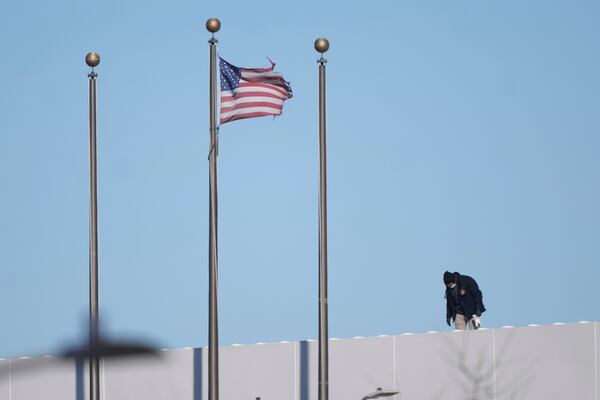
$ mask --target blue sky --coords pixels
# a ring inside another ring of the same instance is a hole
[[[317,338],[317,228],[318,224],[317,57],[312,44],[318,36],[328,36],[328,112],[330,336],[343,337],[445,330],[442,272],[447,269],[472,275],[481,285],[487,310],[482,321],[487,327],[600,319],[600,252],[600,157],[600,74],[598,1],[372,1],[357,5],[339,1],[263,2],[257,8],[238,1],[211,4],[188,1],[45,2],[37,0],[6,3],[0,15],[0,172],[0,357],[49,352],[83,334],[88,304],[88,152],[86,52],[93,50],[101,53],[98,82],[100,273],[100,303],[103,326],[114,337],[141,337],[165,347],[201,346],[207,344],[208,152],[208,55],[205,19],[215,15],[222,20],[218,52],[230,62],[241,67],[268,66],[267,55],[290,82],[295,92],[281,117],[237,121],[222,127],[219,158],[220,266],[220,340],[224,344]]]

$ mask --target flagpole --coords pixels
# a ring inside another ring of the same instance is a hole
[[[210,59],[210,78],[209,88],[210,120],[210,141],[209,164],[209,278],[209,344],[208,386],[209,400],[218,400],[218,386],[219,382],[218,373],[218,298],[217,294],[218,272],[218,236],[217,223],[218,213],[217,190],[217,153],[218,149],[216,99],[216,80],[217,58],[216,49],[218,41],[213,35],[220,30],[220,21],[215,18],[211,18],[206,21],[206,29],[213,34],[209,41]]]
[[[319,152],[320,168],[319,201],[319,329],[318,352],[318,400],[328,400],[329,394],[328,386],[329,382],[328,324],[327,263],[327,184],[326,161],[326,99],[325,95],[326,85],[326,59],[322,56],[329,48],[329,41],[324,38],[318,38],[314,44],[315,50],[322,54],[318,61],[319,67]]]
[[[86,55],[86,64],[93,69],[88,75],[89,79],[89,150],[90,172],[90,197],[89,242],[89,310],[90,324],[89,329],[90,341],[89,345],[91,350],[93,345],[98,341],[99,329],[98,325],[99,317],[98,286],[98,235],[97,212],[97,157],[96,114],[96,79],[97,75],[94,71],[94,67],[98,65],[100,61],[100,57],[96,52],[91,52]],[[89,361],[90,395],[90,400],[100,400],[99,369],[99,359],[96,357],[90,357]]]

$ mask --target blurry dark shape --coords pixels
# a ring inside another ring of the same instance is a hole
[[[362,400],[366,400],[378,398],[383,397],[388,397],[393,396],[400,393],[399,391],[395,390],[384,390],[381,388],[376,388],[378,389],[374,392],[368,394],[363,397]]]
[[[58,363],[62,362],[75,361],[75,365],[82,365],[90,360],[115,359],[128,359],[142,357],[147,357],[160,358],[161,354],[157,348],[141,341],[120,341],[104,339],[102,335],[97,335],[99,339],[90,341],[89,339],[74,345],[68,347],[56,355],[56,357],[48,356],[31,356],[18,358],[17,360],[26,359],[46,359],[50,362]],[[10,371],[13,373],[18,372],[27,372],[49,364],[42,364],[36,363],[32,364],[11,365]],[[9,369],[0,371],[0,378],[9,373]]]
[[[112,358],[130,356],[158,356],[158,351],[154,348],[148,345],[137,342],[122,342],[102,340],[98,340],[90,346],[89,345],[68,348],[58,355],[62,358],[68,359],[83,360],[94,358],[102,359],[103,358]]]
[[[140,356],[153,355],[158,356],[158,351],[155,346],[152,346],[139,340],[115,340],[109,339],[103,334],[98,321],[91,321],[87,339],[78,344],[66,347],[63,351],[58,354],[58,357],[65,359],[83,360],[121,357],[128,356]]]

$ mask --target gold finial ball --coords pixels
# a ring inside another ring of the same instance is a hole
[[[319,38],[315,41],[314,46],[315,50],[321,53],[324,53],[328,51],[329,47],[329,41],[325,38]]]
[[[85,60],[87,65],[90,67],[94,68],[95,67],[100,63],[100,57],[98,53],[94,52],[89,52],[86,56]]]
[[[221,24],[219,19],[215,18],[209,18],[206,22],[206,28],[209,32],[214,33],[218,32],[220,30]]]

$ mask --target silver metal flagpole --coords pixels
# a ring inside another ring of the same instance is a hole
[[[319,67],[319,148],[320,170],[319,201],[319,308],[318,373],[318,400],[328,400],[328,374],[329,370],[328,365],[329,358],[328,345],[328,315],[327,274],[327,184],[326,161],[326,99],[325,95],[326,85],[326,59],[322,56],[329,48],[329,41],[324,38],[320,38],[315,41],[314,46],[317,52],[322,54],[318,61]]]
[[[210,56],[210,81],[209,85],[210,123],[209,181],[209,263],[209,335],[208,396],[209,400],[218,400],[218,386],[219,382],[218,373],[218,299],[217,293],[218,273],[218,233],[217,172],[217,162],[218,140],[217,136],[216,87],[217,60],[216,49],[218,41],[214,38],[214,33],[219,31],[221,24],[217,18],[209,18],[206,23],[207,30],[213,34],[209,42]]]
[[[89,74],[89,128],[90,136],[89,140],[90,164],[90,189],[89,252],[89,310],[90,324],[89,328],[90,340],[90,352],[92,348],[98,341],[99,337],[99,329],[98,325],[99,317],[98,286],[98,235],[97,212],[97,157],[96,134],[96,79],[97,75],[93,70],[100,63],[100,57],[96,52],[91,52],[86,55],[86,64],[93,69]],[[100,400],[99,369],[99,359],[96,357],[90,357],[89,361],[90,387],[90,400]]]

